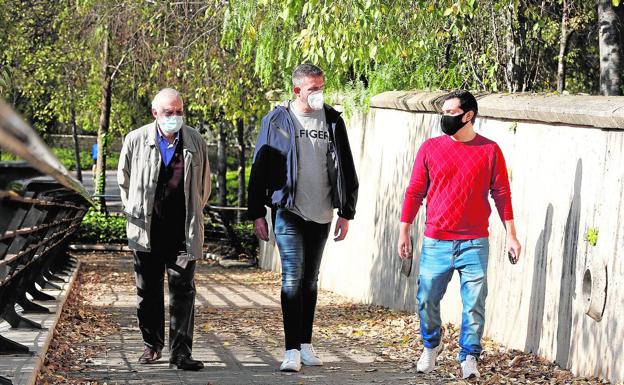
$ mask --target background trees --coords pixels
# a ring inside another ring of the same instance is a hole
[[[221,0],[140,1],[118,0],[0,0],[0,97],[15,106],[44,137],[52,132],[98,132],[98,192],[106,193],[102,177],[107,154],[107,142],[151,120],[149,105],[154,92],[165,86],[175,86],[185,95],[186,121],[204,133],[220,156],[217,166],[217,203],[244,205],[245,166],[251,158],[245,154],[261,116],[270,108],[266,93],[277,99],[290,98],[290,73],[297,64],[308,60],[326,69],[328,91],[341,94],[346,109],[365,107],[369,96],[392,89],[445,89],[461,87],[489,92],[562,92],[614,95],[622,94],[624,7],[619,0],[445,0]],[[226,193],[226,170],[238,169],[236,203]]]
[[[224,42],[240,39],[240,55],[253,60],[255,72],[265,84],[279,85],[288,83],[283,68],[290,68],[303,60],[318,63],[332,75],[332,84],[339,90],[362,80],[371,94],[390,89],[413,89],[465,87],[485,91],[545,91],[599,93],[600,87],[599,45],[607,45],[603,59],[612,64],[604,75],[613,82],[623,70],[615,64],[618,59],[616,47],[621,47],[622,22],[622,7],[617,0],[603,0],[598,3],[576,0],[445,0],[434,2],[427,1],[339,0],[334,1],[310,0],[231,0],[224,21]],[[612,85],[614,92],[621,93],[621,85]]]

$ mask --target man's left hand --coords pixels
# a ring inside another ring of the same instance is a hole
[[[507,237],[507,251],[510,255],[510,258],[513,258],[512,264],[513,264],[517,263],[520,257],[521,250],[521,246],[519,242],[515,236],[509,235]]]
[[[346,236],[348,231],[349,225],[349,220],[346,219],[339,216],[336,222],[334,234],[334,241],[339,242],[337,241],[342,241]]]

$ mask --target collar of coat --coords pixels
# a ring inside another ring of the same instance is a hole
[[[189,138],[192,136],[190,130],[195,130],[189,126],[184,125],[181,127],[182,135],[183,139],[182,144],[183,149],[188,151],[194,153],[198,150],[194,141]],[[146,140],[146,144],[152,146],[156,146],[156,140],[157,130],[155,122],[150,123],[147,128],[148,131]]]

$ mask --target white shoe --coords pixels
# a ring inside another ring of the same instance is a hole
[[[425,347],[422,354],[419,359],[417,363],[417,372],[428,373],[432,371],[435,367],[437,357],[443,349],[443,345],[441,342],[437,347],[433,348],[429,348]]]
[[[300,371],[301,367],[301,358],[300,351],[296,349],[290,349],[285,352],[284,359],[280,367],[280,371],[291,372],[296,372]]]
[[[301,344],[300,357],[301,355],[301,361],[304,365],[311,366],[322,366],[323,362],[316,353],[312,344]]]
[[[473,377],[479,378],[480,374],[477,368],[477,358],[471,355],[467,355],[465,360],[461,364],[463,379],[467,379]]]

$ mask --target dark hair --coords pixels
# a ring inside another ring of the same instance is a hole
[[[453,91],[446,96],[444,100],[445,101],[457,98],[460,102],[460,107],[464,112],[473,111],[474,115],[470,122],[474,123],[478,112],[478,106],[476,98],[468,91],[462,89]]]
[[[312,64],[304,63],[296,67],[292,74],[292,79],[293,85],[300,86],[299,81],[306,77],[319,77],[324,75],[323,71],[318,67]]]

